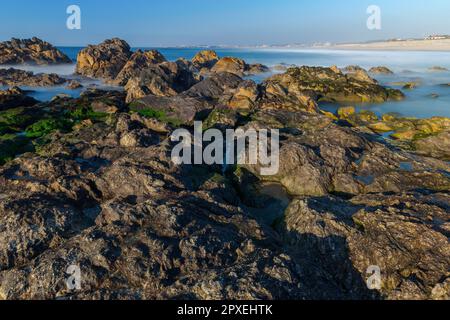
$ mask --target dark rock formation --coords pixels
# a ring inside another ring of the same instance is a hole
[[[54,73],[48,74],[43,73],[35,74],[32,72],[11,68],[7,69],[0,69],[0,86],[27,86],[36,87],[55,86],[64,84],[67,80]]]
[[[47,42],[45,42],[35,37],[31,39],[12,39],[8,41],[0,43],[0,65],[11,64],[30,64],[45,65],[52,64],[71,63],[70,58]]]
[[[450,179],[444,173],[450,170],[447,163],[412,155],[376,141],[376,136],[339,126],[326,117],[300,112],[268,110],[255,113],[246,127],[279,127],[282,134],[281,174],[275,180],[283,184],[294,197],[285,212],[280,211],[274,221],[258,214],[264,207],[264,196],[242,202],[252,194],[241,191],[261,182],[252,167],[240,167],[230,175],[222,176],[214,166],[174,166],[169,158],[172,144],[163,133],[154,131],[159,120],[148,122],[141,115],[120,113],[105,121],[89,123],[68,134],[52,133],[37,154],[23,155],[0,169],[0,219],[2,227],[0,246],[0,297],[6,299],[283,299],[449,299],[448,267],[450,263],[449,229]],[[82,290],[70,292],[66,285],[66,270],[72,264],[81,268]],[[369,291],[366,284],[368,266],[381,267],[381,290]],[[92,92],[75,102],[79,104],[106,99],[104,93]],[[57,101],[60,108],[71,106],[74,100]]]
[[[158,65],[150,66],[142,70],[138,76],[130,79],[126,84],[125,89],[128,93],[127,98],[127,102],[131,102],[137,99],[148,95],[165,96],[167,97],[174,96],[188,89],[197,83],[198,79],[190,70],[186,69],[181,65],[173,62],[166,62]]]
[[[139,76],[142,70],[147,68],[167,61],[163,55],[157,50],[145,51],[137,50],[130,58],[114,80],[113,83],[123,86],[126,85],[129,79]]]
[[[8,109],[12,108],[21,107],[29,107],[34,105],[38,102],[34,98],[27,96],[26,93],[16,86],[7,90],[0,91],[0,110]]]

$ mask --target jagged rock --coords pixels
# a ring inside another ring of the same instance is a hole
[[[373,84],[378,84],[378,83],[375,79],[371,78],[366,70],[358,66],[348,66],[343,69],[347,76],[359,81],[367,82]]]
[[[204,50],[197,53],[192,60],[193,65],[199,70],[203,69],[204,68],[209,69],[213,68],[215,64],[219,61],[219,58],[216,52],[212,50]]]
[[[293,71],[259,85],[230,73],[216,73],[192,86],[180,75],[185,71],[191,78],[192,70],[187,62],[150,65],[141,75],[142,87],[156,91],[126,106],[126,92],[87,90],[78,99],[64,98],[0,114],[0,131],[5,120],[13,120],[15,134],[27,130],[29,123],[51,117],[54,121],[33,127],[46,133],[35,146],[21,134],[0,135],[0,153],[13,144],[21,144],[21,151],[0,159],[0,299],[209,299],[253,300],[266,299],[449,299],[450,232],[450,164],[446,162],[401,150],[360,125],[375,120],[372,113],[354,113],[344,116],[354,127],[318,113],[316,101],[329,92],[320,85],[333,83],[332,92],[384,92],[382,87],[348,77],[336,68]],[[181,125],[190,129],[195,119],[206,119],[204,128],[280,129],[280,171],[272,176],[260,176],[261,164],[247,164],[235,166],[175,165],[170,157],[174,144],[168,137],[173,129]],[[385,115],[375,123],[391,122],[408,129],[409,125],[437,140],[449,121],[444,118],[414,120]],[[70,291],[66,284],[68,266],[81,267],[81,290]],[[368,267],[375,265],[381,268],[381,289],[369,290],[366,283]],[[433,152],[424,149],[424,155],[437,157],[448,148],[446,142],[424,142]],[[70,123],[72,130],[47,130],[48,124],[58,124],[57,120]],[[23,94],[18,88],[4,96]]]
[[[247,64],[244,60],[238,58],[232,57],[226,57],[219,60],[214,66],[211,71],[215,73],[226,72],[235,74],[242,77],[242,76],[267,72],[271,69],[263,65],[259,64],[255,64],[251,65]]]
[[[298,68],[291,68],[286,73],[273,76],[264,82],[265,90],[271,94],[280,97],[282,101],[285,96],[292,98],[307,96],[315,100],[321,100],[345,103],[364,102],[383,102],[389,100],[394,100],[403,99],[404,95],[400,91],[382,87],[383,86],[366,81],[359,80],[350,75],[345,75],[339,70],[332,70],[331,68],[313,67],[302,67]]]
[[[165,97],[153,95],[148,95],[133,102],[131,106],[133,111],[145,113],[147,111],[160,120],[174,125],[187,124],[192,124],[197,115],[203,111],[212,109],[213,105],[202,99],[180,95],[169,97]]]
[[[54,64],[71,63],[70,58],[47,42],[46,42],[35,37],[31,39],[16,39],[14,38],[9,41],[4,42],[0,42],[0,65],[11,64],[34,64],[43,65]]]
[[[226,57],[221,59],[214,65],[214,67],[210,70],[213,72],[219,73],[220,72],[227,72],[235,74],[239,76],[243,76],[246,69],[246,63],[241,59],[233,57]]]
[[[428,156],[441,159],[446,161],[450,161],[450,131],[444,131],[436,135],[432,135],[428,137],[423,139],[419,139],[413,142],[413,146],[417,153]]]
[[[255,82],[250,80],[246,80],[240,84],[238,88],[234,91],[233,96],[227,104],[233,108],[238,109],[252,109],[256,107],[257,100],[260,94],[258,86]]]
[[[264,181],[280,183],[291,195],[304,196],[324,196],[334,192],[353,195],[374,192],[396,192],[409,191],[423,187],[432,190],[448,190],[450,186],[450,178],[442,170],[448,171],[450,167],[442,162],[428,163],[423,159],[418,159],[414,156],[405,152],[397,152],[377,140],[375,136],[365,136],[359,133],[356,129],[341,127],[325,116],[300,112],[296,112],[269,110],[263,110],[255,114],[252,121],[243,128],[273,129],[275,128],[288,129],[298,134],[284,134],[280,147],[280,169],[277,175],[269,176],[260,176],[261,165],[245,165],[244,167]]]
[[[250,75],[256,74],[265,73],[270,71],[270,68],[262,64],[251,64],[250,66],[249,64],[248,70],[245,72]]]
[[[36,87],[55,86],[64,84],[67,80],[54,73],[48,74],[43,73],[35,74],[32,72],[11,68],[7,69],[0,69],[0,86],[29,86]]]
[[[173,62],[166,62],[158,65],[154,65],[142,70],[138,77],[131,78],[126,85],[125,89],[127,92],[127,102],[131,102],[137,99],[150,95],[166,97],[174,96],[188,89],[198,82],[198,78],[194,76],[192,72],[178,64]]]
[[[132,55],[130,47],[125,41],[114,37],[113,39],[107,40],[98,45],[91,45],[79,52],[77,59],[76,73],[84,76],[109,80],[114,80]]]
[[[370,73],[374,74],[378,74],[391,75],[395,73],[388,68],[383,66],[378,66],[380,67],[374,67],[369,70]]]
[[[279,228],[291,245],[298,250],[301,259],[308,260],[312,259],[332,276],[332,280],[345,288],[360,290],[366,286],[365,280],[371,275],[367,273],[371,266],[377,266],[381,272],[381,288],[378,292],[384,299],[448,299],[450,291],[444,289],[448,280],[448,267],[450,263],[450,247],[447,235],[449,196],[442,193],[428,195],[412,192],[395,195],[365,195],[346,201],[331,197],[294,200],[286,211],[286,215]],[[318,272],[312,275],[313,279],[321,276]]]
[[[70,81],[67,85],[66,88],[72,90],[78,89],[83,87],[83,85],[79,82],[75,80]]]
[[[154,65],[162,63],[167,61],[163,55],[157,50],[145,51],[145,52],[139,50],[133,54],[114,80],[113,83],[122,86],[126,85],[129,79],[139,76],[142,70]]]
[[[233,185],[212,166],[175,166],[170,159],[171,143],[153,130],[141,115],[116,114],[111,122],[90,123],[69,134],[53,134],[37,154],[25,154],[0,169],[0,218],[2,231],[0,245],[0,297],[4,299],[264,299],[395,299],[420,298],[449,299],[446,281],[449,262],[448,226],[449,180],[442,172],[450,170],[448,164],[392,149],[351,128],[339,126],[327,117],[300,112],[262,110],[254,114],[247,126],[261,128],[280,128],[282,149],[280,181],[295,198],[285,213],[281,212],[274,222],[256,216],[259,209],[240,204],[240,195]],[[382,272],[382,290],[369,291],[365,283],[369,265],[379,265]],[[73,264],[81,268],[82,290],[70,292],[66,286],[67,268]],[[86,98],[104,100],[104,92],[85,92],[77,103],[87,104]],[[143,99],[182,99],[178,97],[149,96]],[[329,193],[353,195],[339,199]],[[73,99],[57,102],[67,107]]]
[[[218,101],[223,98],[224,94],[231,91],[236,90],[240,86],[243,81],[240,77],[232,73],[222,72],[223,73],[214,74],[198,83],[193,86],[188,90],[184,93],[188,96],[200,98],[212,101]]]
[[[7,90],[0,91],[0,110],[10,109],[20,107],[29,107],[34,105],[38,103],[35,99],[26,95],[27,94],[17,87],[14,87]]]
[[[255,107],[260,94],[258,86],[254,81],[248,80],[243,80],[238,76],[232,73],[223,72],[214,74],[195,85],[183,94],[189,96],[199,98],[212,102],[229,106],[236,109],[250,109]]]

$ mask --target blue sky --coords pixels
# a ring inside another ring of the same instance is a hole
[[[450,23],[448,17],[450,10],[450,1],[446,0],[294,0],[124,0],[15,0],[2,2],[0,14],[0,40],[6,40],[12,37],[25,38],[36,35],[57,45],[84,45],[98,42],[114,36],[122,37],[134,46],[218,45],[249,45],[322,42],[328,41],[339,42],[363,41],[399,37],[421,37],[429,34],[440,33],[450,34]],[[372,4],[380,5],[382,12],[382,30],[371,31],[366,28],[366,8]],[[66,8],[72,4],[80,5],[82,12],[82,30],[67,30],[66,25]]]

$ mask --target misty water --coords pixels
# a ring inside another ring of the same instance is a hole
[[[328,66],[335,65],[342,67],[350,65],[358,65],[367,69],[376,66],[386,66],[396,73],[390,76],[374,76],[382,85],[402,89],[402,85],[395,85],[396,82],[419,82],[417,88],[410,90],[401,90],[406,94],[406,99],[402,101],[379,104],[365,104],[353,105],[359,109],[369,109],[379,115],[391,112],[395,112],[408,117],[428,118],[434,116],[445,116],[450,117],[450,84],[450,71],[435,72],[429,71],[431,67],[438,66],[450,69],[450,52],[382,51],[362,51],[291,49],[221,49],[215,49],[220,57],[233,56],[241,58],[250,63],[261,63],[271,67],[281,64],[290,65]],[[102,88],[119,89],[115,87],[105,86],[101,81],[73,76],[75,64],[63,65],[42,67],[38,66],[14,66],[18,68],[36,72],[56,73],[70,79],[78,79],[85,87],[94,86]],[[69,90],[64,87],[38,88],[31,88],[23,87],[23,89],[32,90],[31,95],[40,101],[49,100],[57,94],[67,94],[74,97],[79,96],[83,89]],[[162,52],[168,60],[173,61],[179,58],[191,59],[201,48],[155,48]],[[74,62],[78,53],[83,48],[67,47],[60,47]],[[268,73],[250,77],[259,83],[272,74]],[[333,104],[323,104],[322,108],[334,112],[339,105]],[[145,50],[154,48],[139,48]]]

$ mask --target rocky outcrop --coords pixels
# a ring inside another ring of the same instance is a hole
[[[64,84],[67,80],[54,73],[50,74],[41,73],[37,74],[27,71],[11,68],[7,69],[0,69],[0,86],[25,86],[38,87],[55,86]]]
[[[384,66],[377,66],[379,67],[374,67],[369,70],[370,73],[375,74],[391,75],[395,73],[394,72],[388,68]]]
[[[367,82],[373,84],[378,84],[378,83],[375,79],[371,78],[366,70],[358,66],[348,66],[342,70],[346,73],[347,77],[354,79],[358,81]]]
[[[71,63],[70,58],[49,43],[35,37],[31,39],[16,39],[14,38],[9,41],[4,42],[0,42],[0,65],[29,64],[45,65],[54,64]]]
[[[70,80],[66,87],[66,88],[72,90],[79,89],[83,87],[83,85],[79,82],[75,80]]]
[[[123,78],[131,77],[124,91],[87,90],[77,99],[61,96],[49,102],[10,103],[27,97],[17,87],[1,93],[0,115],[0,299],[219,299],[242,300],[275,299],[450,299],[450,246],[448,236],[450,229],[450,166],[445,157],[448,149],[448,118],[402,119],[387,114],[380,119],[370,111],[358,112],[352,107],[342,108],[335,114],[320,115],[317,101],[381,101],[401,97],[400,93],[371,82],[357,69],[343,72],[336,68],[293,68],[258,85],[233,73],[217,72],[200,81],[195,76],[193,63],[186,61],[151,63],[141,53],[132,60],[144,59],[145,68],[136,76],[132,66]],[[219,165],[175,165],[170,157],[175,143],[168,137],[179,126],[192,130],[194,120],[204,120],[204,129],[280,129],[279,171],[270,177],[261,175],[261,164]],[[408,152],[379,137],[375,127],[394,125],[415,131]],[[69,266],[80,267],[82,283],[80,290],[69,290],[66,284]],[[371,266],[381,270],[380,287],[369,290],[367,283]]]
[[[242,166],[222,176],[222,167],[206,166],[175,166],[169,158],[173,145],[167,138],[169,128],[157,124],[167,120],[159,114],[146,112],[127,114],[122,109],[105,120],[87,122],[70,133],[51,132],[37,153],[27,153],[0,168],[0,219],[2,227],[0,246],[0,297],[4,299],[427,299],[449,299],[448,267],[450,263],[450,251],[448,239],[450,178],[444,173],[450,171],[447,163],[402,152],[378,141],[375,135],[363,133],[354,128],[342,127],[322,115],[280,110],[262,110],[229,125],[244,128],[279,128],[282,136],[280,174],[268,179],[286,187],[291,195],[286,210],[271,212],[271,220],[265,214],[266,205],[278,201],[274,196],[258,194],[261,184],[268,178],[258,177],[254,166]],[[68,99],[50,103],[47,108],[59,109],[111,100],[118,95],[92,92],[80,100]],[[65,283],[67,267],[80,266],[82,280],[81,290],[69,291]],[[366,284],[370,265],[381,269],[381,289],[370,291]],[[175,98],[149,96],[144,99],[171,99]]]
[[[249,65],[243,60],[238,58],[232,57],[224,57],[217,62],[211,70],[211,71],[215,73],[226,72],[235,74],[242,77],[242,76],[255,74],[262,73],[270,71],[270,69],[264,65],[258,64]]]
[[[233,73],[221,72],[222,73],[213,74],[197,84],[184,93],[185,95],[202,99],[217,105],[226,105],[234,109],[253,109],[258,107],[258,101],[261,95],[259,86],[252,80],[244,80]]]
[[[264,82],[264,86],[271,99],[276,98],[282,101],[287,97],[291,100],[290,104],[299,104],[296,100],[310,101],[309,97],[315,101],[325,101],[345,103],[370,102],[384,102],[388,100],[396,100],[403,99],[404,95],[398,90],[383,87],[372,81],[363,80],[357,78],[352,75],[346,75],[336,68],[308,67],[302,67],[298,68],[291,68],[286,73],[273,76]],[[307,102],[312,106],[306,109],[313,109],[311,102]]]
[[[199,71],[205,68],[205,69],[209,70],[214,67],[214,66],[219,60],[219,58],[216,52],[212,50],[203,50],[196,54],[192,60],[191,60],[193,64]]]
[[[150,95],[167,97],[174,96],[188,89],[197,83],[198,79],[190,70],[186,69],[181,65],[173,62],[166,62],[158,65],[154,65],[142,70],[139,75],[139,76],[131,78],[126,84],[125,89],[127,92],[127,102],[131,102],[137,99]]]
[[[450,161],[450,128],[445,131],[432,135],[422,139],[418,139],[413,142],[413,147],[416,152],[422,155],[438,158],[443,160]]]
[[[107,40],[98,45],[91,45],[79,52],[77,59],[76,73],[84,76],[109,80],[114,80],[132,55],[130,47],[125,41],[117,38]]]
[[[114,80],[113,83],[119,85],[123,86],[127,84],[128,80],[132,78],[140,75],[141,71],[147,68],[167,61],[163,55],[157,50],[145,51],[137,50],[130,58]]]
[[[279,227],[291,245],[300,253],[301,259],[308,260],[312,259],[325,270],[333,270],[331,280],[345,287],[357,290],[367,285],[360,280],[359,275],[371,275],[370,266],[378,268],[381,272],[379,293],[381,297],[392,300],[403,299],[448,299],[450,291],[450,282],[447,274],[450,263],[450,245],[448,241],[446,222],[442,226],[438,221],[448,221],[448,195],[442,193],[432,194],[410,192],[398,195],[364,195],[345,201],[335,197],[328,197],[312,199],[295,199],[286,211],[284,222]],[[312,281],[320,277],[320,272],[312,273]]]
[[[295,134],[285,135],[280,148],[280,169],[278,174],[270,177],[259,177],[263,180],[282,184],[291,195],[320,197],[333,193],[351,196],[368,193],[373,193],[413,191],[421,187],[436,191],[447,190],[450,186],[450,178],[441,172],[443,168],[448,171],[448,164],[441,162],[430,162],[405,152],[397,151],[378,141],[377,137],[373,135],[366,136],[357,133],[355,129],[340,126],[327,117],[308,113],[270,110],[263,110],[253,115],[253,121],[247,124],[245,128],[290,128]],[[260,166],[246,166],[248,170],[258,176]]]
[[[16,86],[7,90],[0,91],[0,110],[21,107],[27,107],[35,105],[38,102],[34,98],[27,96],[26,93]]]

